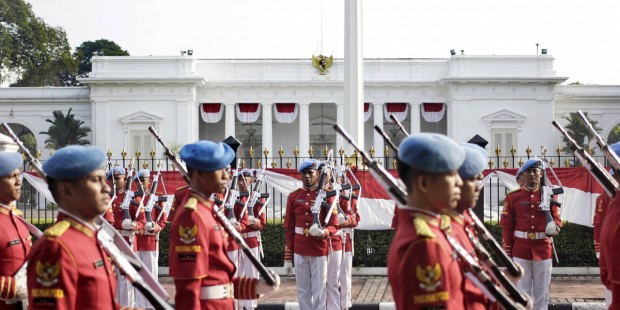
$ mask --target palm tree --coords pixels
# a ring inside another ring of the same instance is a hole
[[[576,112],[572,112],[565,116],[561,117],[567,121],[567,123],[564,127],[577,144],[585,149],[587,149],[591,142],[595,140],[594,136],[587,128]],[[594,121],[589,118],[587,112],[584,112],[584,114],[589,121],[597,132],[600,132],[602,129],[597,126],[598,121]],[[564,150],[566,154],[572,154],[569,142],[564,136],[563,140],[565,144]]]
[[[70,108],[66,116],[60,111],[53,111],[53,119],[47,119],[45,120],[51,124],[47,132],[40,132],[40,134],[45,134],[49,136],[49,138],[45,140],[45,147],[48,149],[59,149],[68,145],[87,145],[91,142],[85,139],[92,130],[88,127],[83,127],[84,122],[78,119],[76,119],[74,114],[71,114],[72,108]]]

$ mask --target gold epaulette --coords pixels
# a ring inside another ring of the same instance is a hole
[[[506,195],[508,195],[516,192],[521,190],[522,188],[520,187],[518,188],[507,192]]]
[[[454,210],[449,208],[444,210],[443,209],[442,213],[450,218],[450,221],[454,220],[460,224],[463,224],[463,216]],[[442,221],[444,221],[443,219],[442,217]],[[443,225],[442,228],[443,230]]]
[[[190,198],[189,198],[184,206],[185,209],[188,209],[193,211],[197,209],[197,199],[193,197],[192,197]]]
[[[66,220],[63,220],[58,222],[44,231],[44,236],[49,237],[58,237],[62,235],[63,233],[67,231],[70,226],[70,222]]]
[[[413,221],[414,227],[417,235],[423,237],[430,238],[434,238],[436,237],[434,233],[433,233],[428,225],[428,223],[424,219],[419,217],[415,217]]]
[[[450,215],[444,214],[441,215],[440,225],[440,229],[443,231],[450,231],[451,225],[451,219]]]
[[[185,186],[180,187],[175,190],[175,192],[178,191],[183,190],[189,187],[189,185],[185,185]]]

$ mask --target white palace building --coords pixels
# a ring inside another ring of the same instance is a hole
[[[146,129],[154,125],[166,143],[180,145],[200,139],[219,141],[233,135],[242,145],[241,152],[247,152],[251,145],[258,155],[268,148],[270,161],[282,145],[288,157],[298,145],[300,157],[307,157],[310,146],[319,152],[326,146],[338,150],[346,143],[332,128],[332,124],[342,124],[347,110],[344,92],[344,62],[337,58],[325,74],[320,74],[309,59],[196,59],[191,56],[161,57],[118,57],[96,56],[92,58],[93,70],[89,77],[80,80],[85,87],[0,88],[0,122],[21,124],[35,134],[44,159],[50,154],[43,149],[46,136],[38,133],[48,129],[52,111],[59,110],[65,113],[70,109],[92,129],[90,139],[93,144],[118,155],[124,147],[130,153],[139,148],[145,155],[153,148],[161,155],[161,148]],[[555,74],[552,55],[524,56],[483,56],[455,55],[446,59],[364,59],[364,102],[363,119],[364,149],[374,148],[379,156],[383,156],[384,140],[372,129],[376,125],[382,127],[397,141],[403,137],[388,118],[392,113],[412,132],[440,132],[463,142],[477,134],[491,143],[486,147],[491,155],[498,144],[505,155],[514,144],[521,154],[528,145],[535,149],[543,145],[551,149],[561,143],[561,137],[550,124],[553,118],[564,124],[562,117],[581,108],[603,129],[602,135],[606,137],[620,121],[620,86],[596,85],[559,85],[569,78]]]

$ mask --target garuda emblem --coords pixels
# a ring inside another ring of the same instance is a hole
[[[42,263],[41,261],[37,261],[36,266],[36,271],[37,277],[36,281],[40,284],[45,287],[49,287],[58,282],[58,278],[60,271],[61,267],[60,266],[60,262],[57,262],[54,264],[48,262]]]
[[[419,287],[429,292],[435,290],[441,283],[440,279],[441,275],[441,268],[438,262],[434,267],[430,266],[430,265],[424,268],[422,268],[419,266],[416,267],[416,277],[420,282]]]
[[[179,228],[180,241],[184,243],[184,244],[188,244],[192,243],[197,240],[196,239],[197,231],[197,227],[195,224],[193,227],[185,226],[180,225]]]
[[[333,56],[327,57],[322,55],[314,56],[313,54],[312,59],[312,63],[315,68],[317,68],[317,70],[320,75],[324,75],[328,73],[327,69],[331,67],[333,63]]]

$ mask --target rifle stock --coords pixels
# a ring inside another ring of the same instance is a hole
[[[617,155],[609,146],[596,130],[595,130],[593,126],[582,111],[578,109],[578,115],[590,133],[596,138],[596,142],[600,149],[601,149],[611,165],[615,170],[620,172],[620,159]]]

